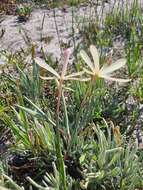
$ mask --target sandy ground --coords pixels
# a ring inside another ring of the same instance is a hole
[[[81,23],[82,25],[82,21],[83,17],[90,18],[90,20],[92,16],[95,17],[96,11],[95,5],[93,6],[92,4],[92,8],[89,4],[86,6],[82,6],[79,8],[75,8],[74,11],[74,23],[72,20],[72,9],[70,8],[65,8],[65,10],[61,9],[55,9],[55,13],[56,17],[54,19],[54,10],[49,10],[37,9],[33,10],[29,20],[27,22],[23,23],[19,23],[17,19],[17,16],[11,16],[13,15],[7,16],[8,15],[4,16],[0,19],[0,33],[1,35],[1,31],[5,31],[3,36],[0,40],[0,50],[8,50],[14,52],[18,51],[22,48],[26,48],[27,46],[24,40],[24,33],[26,33],[29,38],[30,38],[31,42],[37,43],[39,47],[43,46],[46,52],[46,53],[50,54],[51,53],[58,58],[60,57],[61,52],[59,44],[59,41],[65,44],[68,44],[68,46],[73,47],[73,37],[71,37],[74,29],[75,35],[75,42],[79,42],[79,37],[78,33],[77,24]],[[103,10],[103,14],[110,10],[112,10],[115,0],[114,1],[110,1],[110,3],[105,3],[105,6]],[[51,38],[51,39],[50,43],[45,42],[45,39],[42,43],[41,40],[41,34],[44,39]],[[101,14],[101,6],[99,5],[97,9],[98,14]],[[41,30],[42,22],[44,15],[45,15],[43,30]],[[125,6],[125,4],[121,4],[120,7]],[[129,4],[130,4],[132,0],[128,0]],[[59,37],[57,34],[57,27],[58,29]]]

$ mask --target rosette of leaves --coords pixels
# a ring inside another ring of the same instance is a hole
[[[32,10],[31,6],[29,5],[22,5],[18,6],[16,11],[18,16],[18,20],[21,22],[24,22],[28,20],[31,14]]]
[[[139,173],[141,164],[137,155],[137,151],[136,147],[127,145],[126,147],[122,146],[117,146],[116,141],[116,136],[112,135],[111,131],[108,127],[106,133],[109,135],[105,135],[105,132],[98,127],[93,124],[92,128],[94,132],[93,136],[95,137],[96,134],[96,140],[90,138],[89,142],[86,142],[86,146],[84,146],[84,150],[82,152],[80,159],[81,164],[84,166],[84,176],[85,180],[81,183],[82,188],[84,189],[93,190],[95,189],[102,190],[106,189],[111,190],[132,190],[136,189],[139,185],[140,178],[141,178]]]

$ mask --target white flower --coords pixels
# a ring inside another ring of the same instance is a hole
[[[82,79],[80,76],[85,72],[83,71],[79,72],[70,74],[68,75],[66,75],[67,71],[67,65],[68,67],[70,53],[69,49],[68,49],[64,51],[63,58],[63,65],[61,74],[60,74],[50,66],[46,63],[45,62],[45,61],[37,57],[36,59],[35,57],[35,62],[41,67],[48,71],[48,72],[52,74],[52,76],[50,77],[40,77],[45,80],[50,80],[55,79],[57,82],[67,80],[78,80],[82,81],[87,79]]]
[[[120,82],[128,82],[131,80],[129,79],[125,79],[115,78],[111,76],[112,72],[113,72],[119,69],[124,66],[125,66],[126,60],[124,59],[120,59],[114,63],[110,65],[103,65],[101,69],[100,66],[99,61],[99,57],[98,52],[95,46],[93,45],[90,46],[90,51],[93,59],[93,63],[85,51],[83,50],[80,51],[80,54],[85,63],[87,64],[90,70],[87,70],[85,67],[84,69],[87,74],[91,75],[92,78],[102,78],[113,81]]]

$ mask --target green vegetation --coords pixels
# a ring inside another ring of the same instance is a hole
[[[27,21],[30,16],[32,9],[30,6],[31,5],[19,5],[17,8],[16,13],[17,11],[19,21]]]
[[[76,29],[78,29],[81,39],[80,44],[74,43],[74,53],[67,49],[63,49],[62,55],[60,61],[56,62],[46,55],[42,47],[37,55],[36,46],[29,42],[29,48],[13,54],[7,51],[0,51],[0,59],[6,64],[0,65],[0,156],[0,186],[13,190],[125,190],[138,190],[143,188],[143,143],[141,139],[142,127],[142,120],[143,80],[142,63],[143,59],[142,50],[143,14],[139,2],[136,0],[128,7],[126,1],[124,8],[114,4],[110,12],[103,14],[104,2],[101,1],[101,12],[88,18],[75,15],[77,23]],[[31,8],[21,7],[18,10],[19,16],[27,17],[31,12]],[[26,56],[30,56],[31,63],[28,65],[26,61]],[[78,4],[78,1],[67,2],[72,6]],[[74,58],[70,65],[70,57]],[[74,40],[74,26],[73,28],[73,41]],[[96,3],[95,10],[99,6]]]
[[[33,0],[29,1],[31,4],[40,5],[40,6],[42,5],[43,7],[43,4],[46,8],[46,6],[49,7],[63,7],[64,5],[73,6],[77,6],[81,4],[82,3],[86,3],[89,1],[87,0]],[[23,3],[26,1],[22,0],[17,0],[18,5],[19,3]]]

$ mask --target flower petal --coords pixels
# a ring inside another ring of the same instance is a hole
[[[115,78],[108,76],[104,75],[106,76],[103,75],[100,77],[111,81],[120,82],[130,82],[132,80],[130,79],[125,79]]]
[[[94,67],[97,72],[98,72],[100,68],[99,67],[99,55],[97,49],[94,45],[91,45],[90,47],[90,51],[93,58],[94,63]]]
[[[52,67],[45,63],[46,62],[38,57],[36,57],[35,60],[36,63],[41,67],[45,69],[58,78],[60,78],[59,74],[55,71]]]
[[[90,81],[92,79],[90,78],[79,78],[73,77],[71,78],[65,78],[65,80],[74,80],[84,82]]]
[[[69,49],[66,49],[63,54],[63,66],[61,75],[63,78],[66,74],[68,63],[69,63],[70,51]]]
[[[69,78],[80,76],[84,74],[85,72],[84,71],[80,71],[80,72],[75,73],[65,76],[66,79]]]
[[[90,71],[85,68],[82,69],[86,72],[84,73],[86,73],[90,75],[93,75],[93,72]]]
[[[83,50],[82,51],[81,49],[80,54],[82,58],[92,71],[94,71],[94,67],[93,64],[90,59],[86,52]]]
[[[57,78],[53,77],[46,77],[40,76],[41,79],[46,80],[55,80]]]
[[[124,59],[119,59],[119,60],[109,66],[103,66],[100,70],[101,75],[104,75],[109,74],[119,69],[124,66],[125,66],[126,62],[126,60]]]

